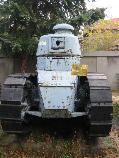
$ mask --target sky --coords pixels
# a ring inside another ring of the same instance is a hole
[[[90,1],[89,3],[88,0],[86,0],[86,4],[88,9],[94,8],[98,7],[100,8],[104,7],[102,8],[107,8],[106,13],[105,11],[106,16],[107,14],[106,19],[116,18],[119,18],[119,0],[96,0],[96,2],[91,2],[91,0]]]

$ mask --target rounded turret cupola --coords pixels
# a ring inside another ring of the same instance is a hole
[[[74,27],[68,24],[64,23],[60,24],[58,24],[53,27],[53,29],[55,32],[56,33],[41,36],[40,40],[39,41],[37,53],[37,56],[57,56],[80,56],[81,54],[79,42],[78,37],[73,34],[74,28]]]
[[[62,23],[63,24],[58,24],[53,27],[53,31],[54,29],[56,33],[72,33],[72,32],[74,29],[74,27],[68,24]]]

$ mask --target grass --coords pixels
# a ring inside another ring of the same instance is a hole
[[[119,98],[118,100],[119,96],[119,90],[113,90],[112,92],[113,98],[114,96],[113,103],[113,112],[114,116],[115,116],[119,117]]]
[[[68,151],[71,151],[71,145],[72,145],[71,141],[65,140],[64,143],[64,153],[63,158],[73,158],[71,153]]]
[[[6,155],[2,152],[0,150],[0,158],[6,158]]]
[[[118,117],[119,117],[119,104],[117,103],[115,104],[113,104],[113,114]]]

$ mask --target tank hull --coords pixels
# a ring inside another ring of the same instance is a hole
[[[80,85],[74,86],[73,85],[68,87],[60,86],[42,86],[38,84],[37,89],[33,87],[27,89],[28,93],[32,93],[33,97],[34,96],[34,92],[40,94],[36,97],[32,103],[26,102],[22,100],[26,96],[26,92],[23,92],[26,90],[25,86],[28,76],[25,77],[21,75],[13,75],[5,81],[4,86],[2,91],[0,109],[0,114],[1,124],[4,132],[11,133],[18,133],[16,134],[26,133],[30,132],[29,124],[32,119],[37,117],[41,120],[54,120],[55,123],[61,121],[67,122],[67,125],[69,128],[72,123],[75,124],[75,127],[79,127],[77,121],[82,118],[86,118],[84,124],[85,128],[88,133],[88,135],[97,137],[104,136],[108,135],[111,129],[112,125],[112,115],[113,111],[112,104],[112,97],[110,88],[107,83],[107,77],[101,74],[88,74],[87,78],[88,82],[89,88],[88,92],[90,97],[87,103],[87,98],[84,99],[84,102],[81,102],[81,97],[79,101],[75,94],[77,93],[76,87],[80,89]],[[16,90],[9,96],[5,98],[4,96],[7,88],[8,92],[11,91],[14,86],[19,89],[19,85],[22,89],[19,93],[21,94],[17,100],[15,96]],[[16,82],[11,83],[11,79]],[[45,97],[41,99],[41,94]],[[85,108],[82,109],[82,103]],[[78,110],[76,109],[76,105],[78,105]],[[76,82],[76,78],[72,81]],[[60,95],[59,99],[57,96]],[[23,81],[21,84],[21,80]],[[64,105],[68,104],[68,106]],[[73,105],[73,109],[71,108]],[[84,90],[85,92],[85,87]],[[31,94],[30,95],[31,98]]]

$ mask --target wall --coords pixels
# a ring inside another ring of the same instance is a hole
[[[12,58],[7,58],[3,56],[0,56],[0,83],[4,83],[3,82],[5,79],[7,75],[8,77],[8,74],[10,74],[14,72],[14,62]]]
[[[21,67],[22,59],[20,58],[12,58],[8,57],[0,56],[0,84],[3,84],[4,81],[9,74],[18,73],[22,72],[21,71]],[[36,66],[36,58],[34,57],[28,57],[27,68],[27,72],[35,72],[36,69],[35,64]]]
[[[117,89],[119,88],[118,77],[117,79],[117,74],[119,74],[119,51],[108,51],[110,52],[102,51],[98,51],[100,52],[84,53],[83,54],[84,57],[81,59],[81,63],[84,64],[90,65],[89,66],[89,72],[94,72],[103,73],[107,75],[109,83],[112,89]]]
[[[100,51],[102,52],[84,53],[83,54],[83,58],[81,59],[81,63],[89,65],[89,72],[94,72],[103,73],[107,75],[110,85],[112,89],[118,89],[119,87],[118,79],[117,78],[117,74],[119,74],[119,51],[113,51],[107,52],[103,51],[105,52]],[[20,71],[21,64],[22,60],[19,58],[10,58],[2,56],[0,56],[0,83],[2,84],[7,76],[12,73],[19,73]],[[28,68],[27,72],[35,72],[36,66],[35,68],[36,58],[34,57],[29,57],[28,59],[27,68]]]

